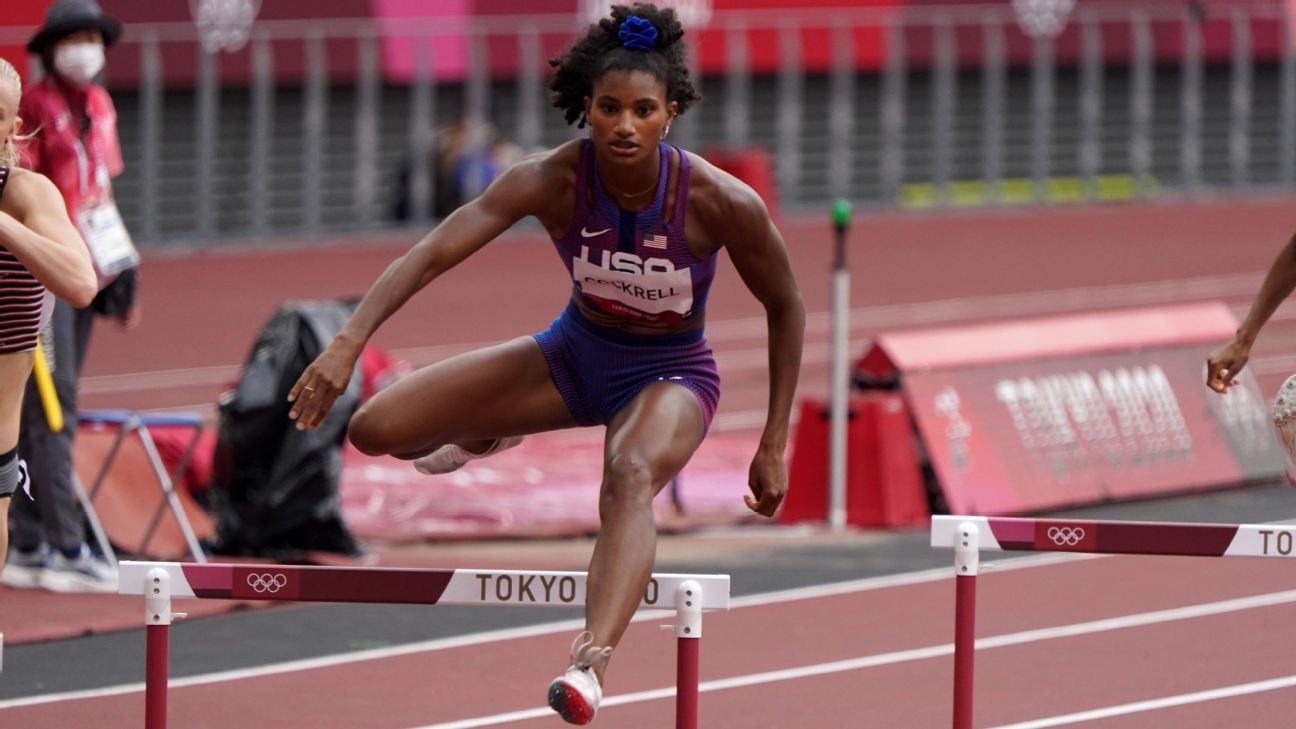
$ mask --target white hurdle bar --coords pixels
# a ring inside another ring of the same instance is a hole
[[[980,552],[1010,550],[1143,555],[1222,557],[1296,557],[1296,526],[1266,525],[1237,525],[956,516],[932,516],[931,547],[955,550],[956,592],[953,729],[972,729],[973,710],[976,588]]]
[[[547,607],[577,607],[585,605],[586,573],[511,570],[362,568],[249,564],[203,564],[123,561],[119,563],[119,594],[144,596],[147,643],[145,729],[166,729],[169,664],[169,627],[173,619],[186,614],[172,612],[171,598],[285,601]],[[730,577],[726,575],[653,574],[639,608],[674,610],[677,641],[676,729],[697,729],[701,617],[704,610],[727,610],[730,605]]]

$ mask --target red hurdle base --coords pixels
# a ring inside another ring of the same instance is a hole
[[[676,724],[677,729],[695,729],[698,725],[698,697],[700,653],[700,639],[691,637],[680,637],[677,642],[677,679]]]
[[[953,729],[973,729],[973,705],[975,628],[976,575],[958,575],[956,580],[955,651]]]
[[[961,523],[955,535],[956,608],[955,615],[953,729],[972,729],[973,724],[975,647],[976,580],[979,569],[979,536],[977,526],[971,523]]]
[[[167,690],[169,671],[169,624],[151,624],[146,627],[146,692],[145,729],[166,729],[167,713]]]

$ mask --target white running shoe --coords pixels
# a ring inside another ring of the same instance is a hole
[[[1296,375],[1291,375],[1280,388],[1271,409],[1271,417],[1281,444],[1287,480],[1296,487]]]
[[[548,705],[568,723],[582,725],[590,723],[597,712],[602,696],[602,688],[591,666],[594,661],[607,661],[613,649],[593,646],[593,633],[584,630],[573,642],[572,663],[565,673],[554,680],[548,688]]]
[[[64,556],[59,550],[53,550],[49,568],[40,573],[40,586],[53,592],[96,593],[115,593],[118,588],[118,577],[116,566],[95,554],[83,542],[77,555],[71,558]]]
[[[459,469],[471,460],[487,457],[516,446],[524,440],[524,436],[514,436],[495,439],[493,444],[480,454],[474,454],[456,444],[448,444],[427,455],[412,461],[416,470],[425,474],[434,475],[449,473]]]
[[[602,695],[602,691],[597,679],[589,667],[582,668],[572,665],[564,674],[553,681],[548,690],[548,705],[568,723],[582,725],[590,723],[596,714]]]
[[[4,568],[0,575],[0,584],[18,588],[35,588],[40,587],[40,579],[43,572],[48,569],[51,559],[51,549],[43,543],[30,551],[13,548],[9,550],[8,558]]]

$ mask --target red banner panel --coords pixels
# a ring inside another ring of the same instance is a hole
[[[901,394],[892,392],[873,392],[854,395],[848,404],[846,493],[845,504],[847,524],[861,527],[926,525],[930,515],[913,434],[912,420]],[[808,398],[802,401],[789,469],[789,491],[777,518],[781,523],[822,522],[828,518],[829,498],[829,403]]]
[[[1204,361],[1209,349],[1230,337],[1237,323],[1222,303],[1040,319],[884,336],[859,365],[873,376],[885,375],[884,363],[892,360],[951,513],[1002,515],[1234,485],[1250,480],[1274,478],[1282,473],[1281,453],[1255,380],[1247,371],[1229,395],[1221,396],[1204,387]]]

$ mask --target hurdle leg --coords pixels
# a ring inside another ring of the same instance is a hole
[[[698,729],[698,702],[702,599],[701,587],[696,581],[688,580],[680,584],[675,595],[676,618],[675,631],[677,638],[677,678],[676,729]]]
[[[149,571],[145,585],[146,631],[146,678],[145,701],[145,729],[167,729],[167,697],[169,674],[169,629],[174,617],[182,616],[171,611],[171,594],[170,576],[165,569],[156,568]]]
[[[964,522],[959,525],[955,546],[956,593],[954,679],[953,729],[972,729],[975,650],[975,614],[976,580],[979,569],[979,538],[978,527],[970,522]]]

